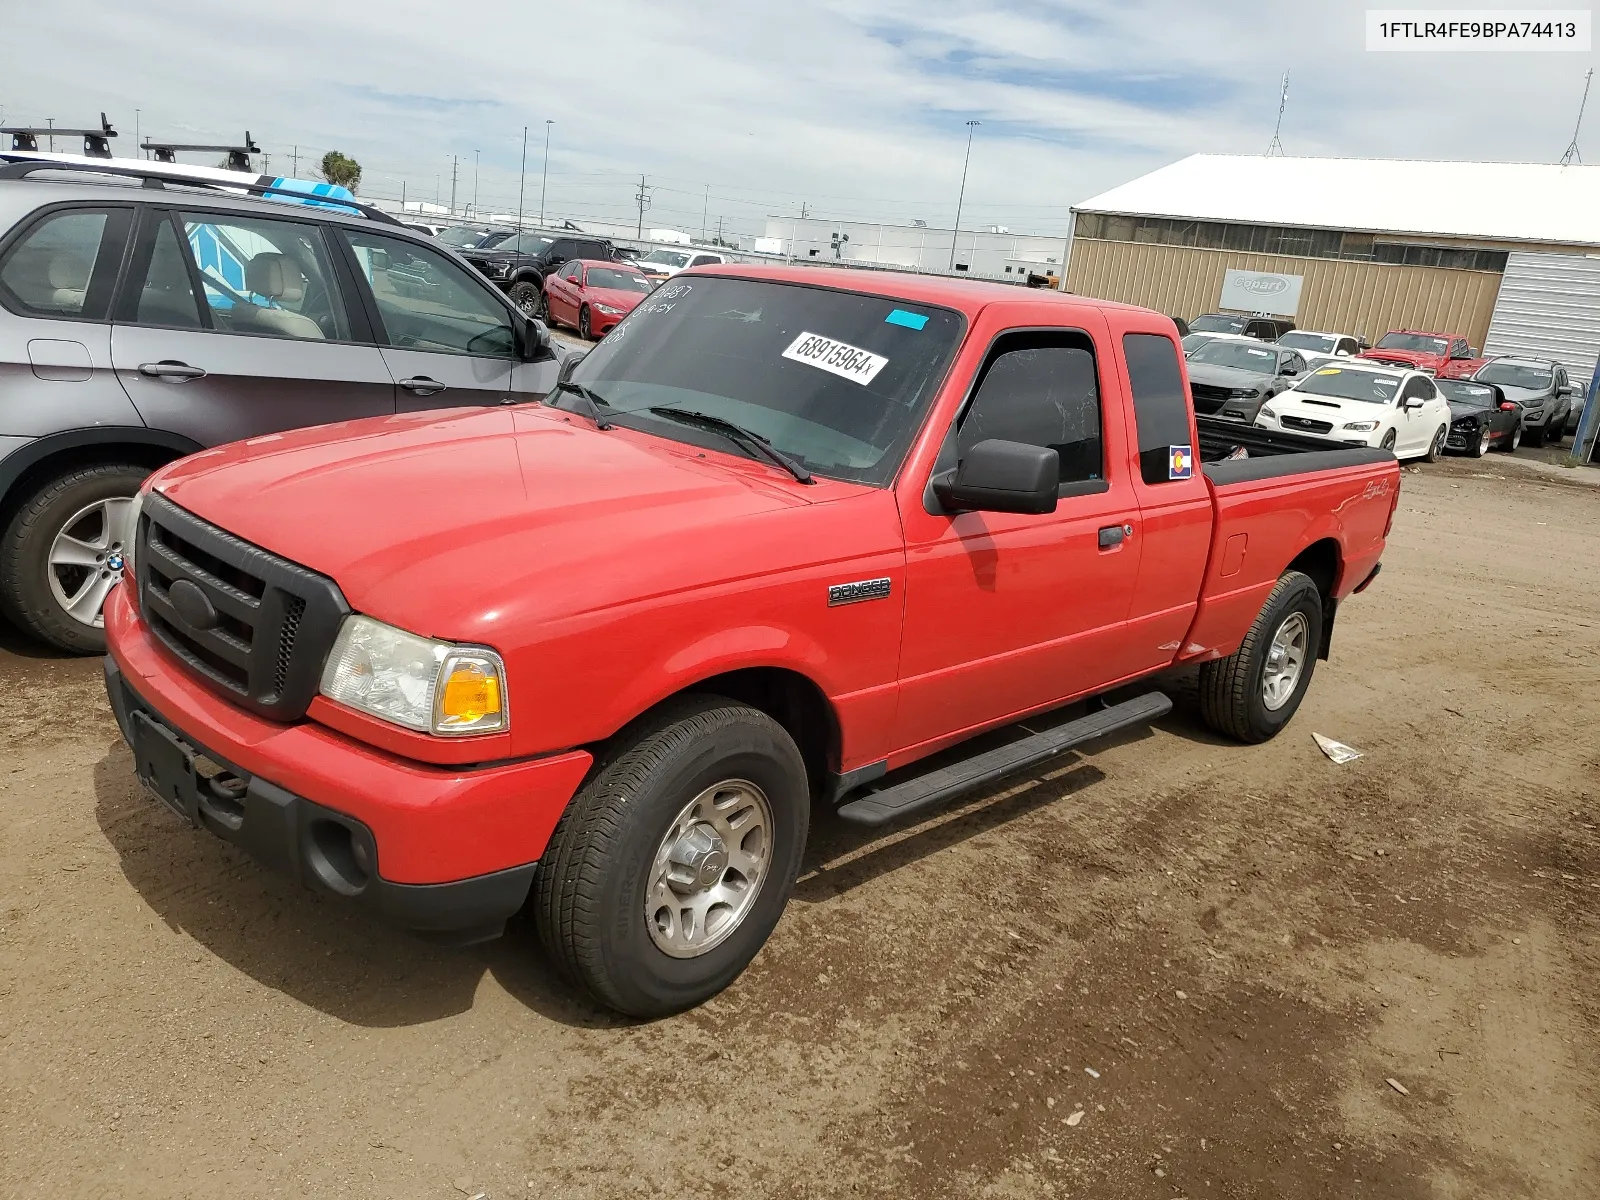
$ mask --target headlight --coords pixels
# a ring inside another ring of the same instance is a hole
[[[319,690],[328,698],[403,727],[444,736],[502,731],[509,726],[503,665],[501,658],[491,650],[425,639],[360,614],[345,618],[323,673]]]
[[[1258,413],[1258,417],[1262,417],[1274,420],[1277,420],[1277,413],[1268,405],[1263,405]]]
[[[1342,430],[1356,432],[1370,432],[1374,430],[1378,427],[1379,421],[1363,421],[1347,423],[1342,426]]]
[[[608,315],[621,315],[624,311],[623,309],[596,302],[594,306],[598,311]]]
[[[1240,388],[1232,389],[1228,392],[1229,398],[1253,398],[1261,395],[1262,389],[1255,387],[1249,388]]]

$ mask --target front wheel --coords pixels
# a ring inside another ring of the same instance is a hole
[[[1440,426],[1429,445],[1429,447],[1424,456],[1425,461],[1431,463],[1437,462],[1443,455],[1445,445],[1447,438],[1448,431],[1446,426]]]
[[[1397,444],[1397,433],[1395,429],[1391,429],[1384,434],[1380,444],[1380,448],[1393,452]]]
[[[585,340],[592,340],[590,309],[585,305],[580,311],[578,328],[580,337]]]
[[[1471,451],[1472,457],[1481,458],[1491,449],[1492,434],[1488,427],[1484,427],[1481,432],[1478,441]]]
[[[1532,447],[1539,447],[1543,445],[1544,439],[1544,431],[1542,427],[1540,428],[1529,428],[1524,431],[1526,443]]]
[[[1302,572],[1290,571],[1281,576],[1238,650],[1232,656],[1202,665],[1198,682],[1201,716],[1214,731],[1247,743],[1263,742],[1275,736],[1294,715],[1310,683],[1322,638],[1323,612],[1321,595],[1314,581]]]
[[[539,865],[535,913],[542,943],[558,969],[596,1001],[627,1015],[652,1019],[699,1005],[727,987],[755,957],[782,914],[799,869],[809,822],[810,794],[803,759],[789,734],[766,714],[723,697],[692,695],[621,731],[564,814]]]
[[[0,609],[21,629],[62,650],[79,654],[103,653],[105,645],[102,611],[105,599],[122,575],[124,558],[133,533],[131,522],[133,499],[150,469],[124,462],[81,468],[49,481],[23,502],[0,541]]]
[[[507,295],[515,305],[529,317],[544,319],[546,308],[542,291],[537,284],[525,280],[514,283]]]

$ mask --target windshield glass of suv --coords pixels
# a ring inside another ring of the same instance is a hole
[[[1189,329],[1194,332],[1231,333],[1243,331],[1245,320],[1241,317],[1234,317],[1218,314],[1199,315],[1189,323]]]
[[[1444,395],[1449,404],[1480,409],[1493,408],[1496,403],[1495,390],[1482,384],[1456,380],[1435,380],[1436,386]]]
[[[1443,355],[1448,350],[1448,339],[1421,334],[1392,332],[1384,335],[1379,341],[1376,348],[1385,349],[1394,349],[1407,351]]]
[[[891,481],[962,338],[965,322],[960,313],[924,304],[796,284],[708,277],[664,283],[574,368],[571,378],[603,403],[608,420],[666,438],[737,454],[746,452],[720,434],[649,413],[652,406],[694,411],[737,423],[818,474],[880,486]],[[581,412],[587,407],[566,392],[551,396],[562,407]]]
[[[1483,382],[1532,390],[1543,390],[1549,387],[1552,379],[1551,372],[1546,368],[1504,363],[1491,363],[1478,371],[1474,378]]]
[[[1189,362],[1241,369],[1257,373],[1270,375],[1275,372],[1277,355],[1274,350],[1256,345],[1217,339],[1208,342],[1188,354]]]
[[[643,292],[649,292],[654,284],[638,272],[605,268],[589,268],[587,275],[587,286],[593,288]]]
[[[502,244],[499,248],[506,251],[530,255],[538,255],[553,245],[554,239],[547,236],[528,234],[523,234]]]
[[[645,263],[651,263],[674,268],[682,268],[688,263],[689,257],[688,253],[666,250],[654,250],[638,261]]]
[[[1325,353],[1333,353],[1336,348],[1337,340],[1336,336],[1295,331],[1285,333],[1278,338],[1278,344],[1294,349]]]
[[[1369,371],[1336,367],[1326,367],[1313,372],[1291,390],[1296,394],[1308,394],[1380,404],[1388,403],[1395,399],[1402,376]]]
[[[485,233],[481,230],[467,227],[453,227],[441,231],[435,240],[456,248],[475,248],[483,238]]]

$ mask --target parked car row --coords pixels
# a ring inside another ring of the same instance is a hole
[[[1391,432],[1403,452],[1432,449],[1433,442],[1406,438],[1417,422],[1445,419],[1443,449],[1481,455],[1492,448],[1514,450],[1525,440],[1529,445],[1556,444],[1577,427],[1583,404],[1582,387],[1571,382],[1563,365],[1552,360],[1521,356],[1483,357],[1462,335],[1401,329],[1388,331],[1373,347],[1353,334],[1297,330],[1287,319],[1210,312],[1187,322],[1183,339],[1197,411],[1214,413],[1226,419],[1256,421],[1264,402],[1282,391],[1307,389],[1301,381],[1330,367],[1370,365],[1387,368],[1398,390],[1390,395],[1399,403],[1399,390],[1427,391],[1410,383],[1408,371],[1433,379],[1448,414],[1430,401],[1425,416],[1354,422],[1354,429],[1299,410],[1299,399],[1292,398],[1284,410],[1297,431],[1332,437],[1377,445]],[[1353,376],[1339,384],[1371,390],[1369,376]],[[1447,386],[1464,380],[1483,386],[1470,388]],[[1316,386],[1334,386],[1325,375]]]

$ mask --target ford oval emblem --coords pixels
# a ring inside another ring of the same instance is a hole
[[[186,626],[198,632],[213,629],[218,623],[218,614],[210,599],[199,586],[188,580],[176,580],[169,589],[168,596],[174,610]]]

